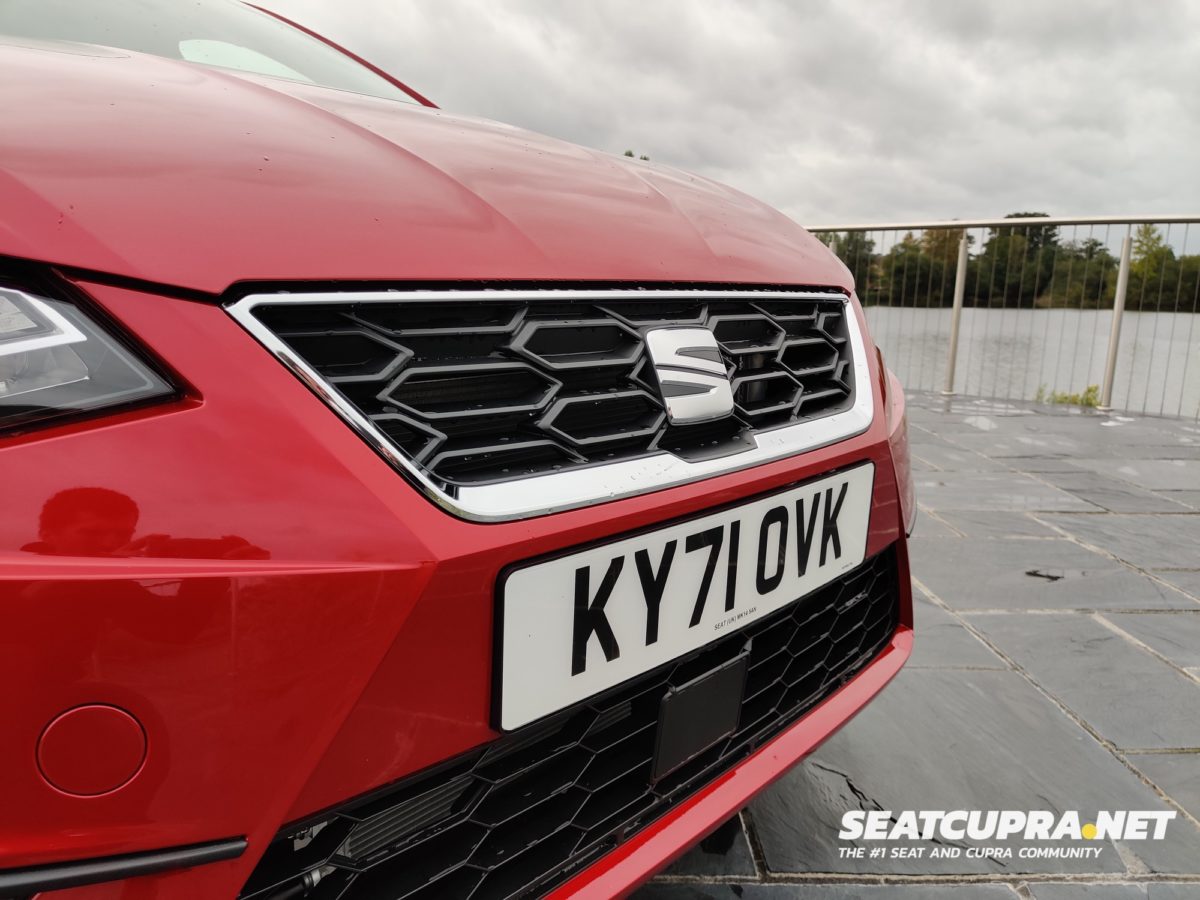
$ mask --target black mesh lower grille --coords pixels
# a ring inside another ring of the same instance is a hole
[[[894,552],[890,548],[831,585],[694,653],[554,717],[519,730],[364,800],[330,813],[318,829],[290,830],[271,845],[246,887],[242,897],[267,897],[317,866],[325,877],[308,896],[316,900],[501,900],[542,894],[633,834],[728,769],[855,675],[880,653],[899,624],[899,599]],[[660,703],[666,692],[748,651],[749,666],[739,724],[732,735],[656,783],[651,778]]]
[[[300,304],[265,302],[253,314],[421,470],[447,489],[668,452],[689,459],[734,454],[747,448],[754,433],[819,418],[850,408],[854,398],[853,370],[844,296],[838,293],[774,300],[769,291],[742,299],[644,299],[608,299],[600,292],[580,292],[579,299],[391,300]],[[717,341],[733,394],[734,412],[714,425],[670,425],[654,367],[650,364],[643,337],[648,329],[678,324],[709,329]]]

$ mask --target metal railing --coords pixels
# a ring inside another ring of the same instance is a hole
[[[1067,218],[1022,214],[1001,219],[809,226],[809,230],[828,244],[851,270],[875,338],[892,368],[908,387],[1008,400],[1037,400],[1200,419],[1200,216],[1125,216]]]

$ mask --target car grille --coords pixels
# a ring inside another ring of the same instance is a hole
[[[890,548],[829,586],[694,653],[547,720],[509,733],[492,743],[327,815],[316,829],[287,829],[269,848],[241,896],[269,897],[315,867],[325,876],[309,896],[317,900],[491,900],[535,896],[553,888],[722,774],[862,670],[884,647],[899,624],[899,598],[894,553]],[[748,653],[748,672],[737,730],[701,755],[655,783],[652,776],[659,708],[666,692],[744,653]]]
[[[752,446],[755,433],[831,415],[853,405],[854,386],[844,295],[831,293],[776,300],[763,290],[761,299],[680,298],[606,299],[599,290],[571,300],[522,298],[263,303],[251,313],[416,467],[442,488],[493,483],[594,464],[618,462],[665,452],[693,461],[738,453]],[[717,338],[734,393],[733,415],[708,424],[670,425],[644,346],[644,331],[664,324],[708,327]]]

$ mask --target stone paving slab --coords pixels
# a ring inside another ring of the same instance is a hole
[[[910,557],[914,576],[953,609],[1126,609],[1195,608],[1195,603],[1180,593],[1126,567],[1119,562],[1064,539],[1014,540],[914,538],[910,543]]]
[[[1143,883],[1075,883],[1045,882],[922,884],[889,883],[885,884],[848,883],[836,884],[672,883],[661,881],[646,886],[633,894],[630,900],[1200,900],[1200,883],[1155,882]]]
[[[1114,613],[1106,614],[1104,618],[1182,668],[1200,667],[1200,608],[1193,611],[1159,614],[1130,614]]]
[[[1156,493],[1165,498],[1184,505],[1194,510],[1200,511],[1200,490],[1195,490],[1185,489],[1181,490],[1169,489],[1155,491]]]
[[[1194,817],[1200,819],[1200,752],[1171,754],[1129,754],[1129,760],[1159,788],[1171,797],[1184,809]]]
[[[1200,459],[1180,459],[1156,458],[1131,460],[1127,457],[1112,459],[1089,459],[1085,457],[1077,460],[1078,465],[1145,488],[1162,490],[1195,489],[1200,486]],[[1200,447],[1195,451],[1200,454]]]
[[[1042,479],[1084,500],[1111,512],[1126,513],[1177,513],[1190,511],[1190,507],[1161,495],[1096,471],[1082,471],[1071,473],[1045,473],[1041,475]]]
[[[769,873],[821,872],[882,875],[918,875],[1125,872],[1121,854],[1106,844],[1097,860],[1017,859],[1005,860],[959,859],[842,859],[839,848],[855,844],[836,837],[846,810],[1048,809],[1052,810],[1167,809],[1162,799],[1016,672],[918,669],[905,669],[890,689],[846,728],[752,804],[752,817]],[[1189,822],[1175,823],[1166,840],[1137,850],[1157,871],[1190,873],[1200,856],[1200,831]],[[931,847],[927,841],[904,841],[909,845]]]
[[[1004,884],[909,885],[881,884],[659,884],[650,885],[634,894],[630,900],[1018,900],[1019,896],[1014,889]]]
[[[1033,900],[1200,900],[1200,883],[1167,883],[1115,884],[1093,885],[1085,884],[1035,883],[1027,886]]]
[[[925,473],[938,471],[936,467],[917,457],[911,457],[910,462],[911,470],[915,473]]]
[[[913,450],[913,455],[939,470],[965,472],[1002,471],[1006,468],[1003,464],[978,453],[956,447],[948,443],[931,440],[922,443]]]
[[[1070,458],[1086,468],[1096,467],[1113,469],[1134,460],[1155,461],[1162,460],[1179,461],[1188,467],[1200,460],[1200,444],[1185,443],[1164,434],[1152,435],[1139,428],[1126,430],[1109,429],[1063,429],[1057,420],[1044,431],[1021,430],[1002,425],[994,430],[945,429],[935,424],[923,424],[919,426],[964,450],[975,451],[997,460],[1022,457]],[[1151,464],[1146,468],[1157,469],[1162,467]]]
[[[1180,589],[1196,601],[1200,603],[1200,570],[1186,570],[1155,569],[1152,573],[1157,577]]]
[[[1085,516],[1045,514],[1039,518],[1060,528],[1080,540],[1104,550],[1136,566],[1143,568],[1187,568],[1200,567],[1200,517],[1192,514],[1172,515],[1106,515]]]
[[[928,508],[921,507],[914,532],[922,537],[934,537],[953,538],[960,537],[963,535],[949,524],[945,518],[933,515]]]
[[[1126,640],[1090,616],[1074,614],[992,615],[969,615],[970,622],[1010,658],[1029,672],[1031,677],[1115,745],[1124,748],[1200,748],[1200,684]]]
[[[965,449],[977,451],[992,459],[1002,460],[1013,457],[1036,457],[1077,458],[1089,450],[1087,442],[1059,435],[1015,434],[1003,434],[995,432],[969,432],[954,435],[955,444]]]
[[[1064,457],[1017,456],[1007,458],[1003,461],[1011,468],[1021,472],[1038,474],[1059,472],[1066,473],[1076,473],[1087,470],[1076,464],[1073,459]]]
[[[1062,412],[1022,405],[1001,413],[969,408],[962,404],[950,412],[924,409],[910,402],[909,419],[917,427],[958,444],[960,437],[967,437],[961,446],[980,450],[993,457],[1073,454],[1087,456],[1090,447],[1099,458],[1113,458],[1120,450],[1127,459],[1195,459],[1200,448],[1200,431],[1193,425],[1170,419],[1105,415],[1092,411]],[[990,444],[980,439],[991,436]]]
[[[914,587],[914,607],[915,633],[914,650],[907,666],[922,668],[1005,668],[1005,663],[982,642],[949,613],[926,598],[919,588]]]
[[[1004,511],[940,510],[934,514],[966,538],[1014,538],[1037,537],[1059,537],[1058,533],[1050,527],[1040,522],[1028,513]]]
[[[1015,473],[939,472],[914,475],[914,481],[920,502],[936,510],[1001,510],[1059,512],[1098,512],[1102,508],[1026,475]]]

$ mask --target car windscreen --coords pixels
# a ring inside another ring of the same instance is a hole
[[[35,40],[80,42],[137,52],[397,100],[417,102],[404,91],[346,55],[294,27],[252,7],[232,0],[107,0],[101,3],[76,0],[0,0],[0,34]]]

